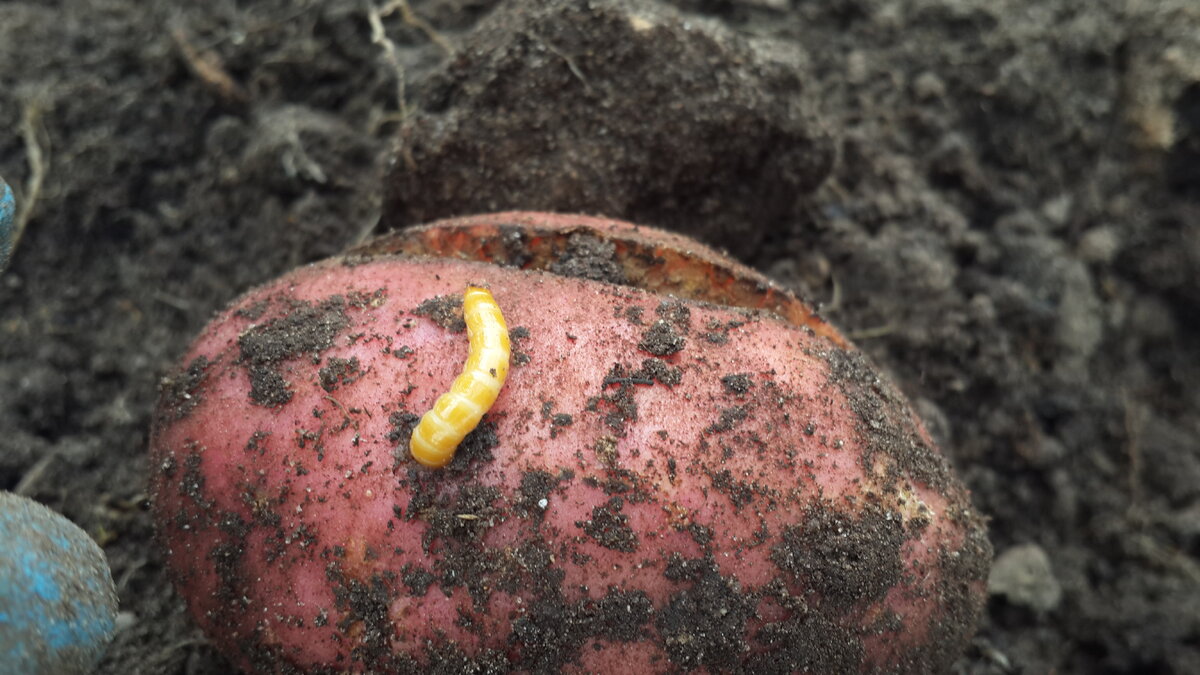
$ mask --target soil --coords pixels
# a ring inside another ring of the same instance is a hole
[[[120,631],[99,673],[222,673],[228,667],[192,624],[166,576],[146,501],[146,439],[161,379],[214,311],[254,284],[354,245],[373,233],[455,213],[530,207],[591,212],[682,230],[728,250],[811,299],[911,397],[989,523],[996,554],[987,613],[958,672],[1200,672],[1200,303],[1200,7],[1192,0],[793,0],[561,1],[417,0],[374,19],[362,0],[225,2],[61,1],[0,4],[0,172],[31,211],[10,268],[0,276],[0,488],[28,495],[65,514],[94,535],[109,557],[121,600]],[[165,396],[186,393],[187,382],[166,382]],[[620,525],[619,507],[596,515]],[[698,581],[697,593],[722,590]]]

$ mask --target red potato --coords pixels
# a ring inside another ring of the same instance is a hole
[[[345,257],[303,267],[244,296],[208,326],[164,385],[151,443],[156,516],[174,578],[199,625],[233,662],[253,672],[680,672],[934,672],[948,668],[974,630],[991,553],[980,518],[903,397],[851,345],[789,295],[747,270],[684,238],[606,220],[539,214],[498,214],[407,231]],[[487,284],[506,317],[513,343],[513,366],[494,406],[444,470],[420,467],[408,454],[411,428],[457,375],[468,355],[460,299],[468,284]],[[533,269],[584,269],[587,276],[616,277],[680,297]],[[769,305],[775,312],[711,304],[712,300]]]

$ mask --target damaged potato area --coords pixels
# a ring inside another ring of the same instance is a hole
[[[731,307],[769,310],[796,326],[805,327],[843,347],[849,343],[805,302],[767,277],[695,241],[679,235],[602,218],[574,215],[513,212],[451,219],[378,237],[349,251],[352,258],[391,254],[438,258],[449,257],[482,261],[519,269],[548,271],[558,275],[635,287],[655,293]],[[731,325],[716,323],[704,337],[718,343]]]
[[[198,622],[245,668],[267,670],[369,669],[403,673],[430,668],[502,672],[610,671],[617,663],[654,673],[697,669],[785,673],[796,668],[925,672],[946,667],[973,626],[988,554],[981,525],[902,400],[836,343],[765,313],[661,297],[603,282],[462,263],[383,257],[313,265],[252,294],[214,324],[194,346],[175,385],[166,388],[154,438],[156,507],[173,572]],[[411,462],[406,445],[414,423],[459,371],[467,350],[455,297],[467,283],[487,282],[519,335],[527,366],[513,369],[499,399],[445,469],[432,472]],[[255,400],[254,367],[278,372],[288,396]]]

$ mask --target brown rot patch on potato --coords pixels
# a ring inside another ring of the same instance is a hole
[[[334,338],[347,326],[346,299],[337,294],[318,304],[302,301],[292,301],[288,313],[281,317],[271,319],[260,325],[253,325],[239,336],[240,362],[248,369],[251,385],[249,397],[254,404],[270,407],[282,406],[291,400],[293,393],[288,382],[278,368],[284,361],[306,355],[316,358],[321,352],[333,346]]]
[[[625,500],[618,496],[613,496],[604,504],[594,507],[591,517],[585,521],[576,521],[576,526],[580,528],[599,545],[612,550],[627,553],[636,552],[640,546],[638,536],[628,523],[629,518],[623,511]]]
[[[686,559],[674,553],[663,575],[670,581],[689,583],[686,587],[672,594],[656,618],[656,625],[669,657],[674,664],[683,669],[703,668],[726,670],[736,667],[751,648],[745,638],[746,621],[753,616],[756,601],[752,594],[743,593],[737,580],[720,574],[712,559]]]
[[[862,353],[830,347],[823,355],[830,367],[830,379],[844,394],[857,418],[857,426],[864,443],[860,461],[864,471],[870,476],[876,470],[875,461],[880,456],[891,459],[884,489],[894,490],[898,472],[944,493],[951,484],[951,473],[947,461],[924,440],[907,402],[894,385],[881,376]]]
[[[159,384],[160,403],[158,409],[159,424],[183,419],[201,402],[201,395],[199,389],[206,379],[211,363],[205,356],[199,356],[192,360],[184,369],[162,379]]]
[[[347,359],[335,357],[331,357],[323,367],[317,372],[321,386],[326,392],[331,393],[336,390],[339,386],[352,383],[360,377],[362,373],[360,363],[357,357]]]
[[[585,233],[574,233],[568,237],[566,247],[550,261],[549,271],[564,276],[623,285],[628,283],[620,264],[616,257],[616,247],[613,243]]]
[[[901,580],[903,565],[901,546],[906,537],[899,515],[868,503],[856,518],[828,505],[817,505],[808,510],[802,523],[788,527],[782,533],[782,540],[773,547],[771,557],[778,567],[804,586],[820,595],[822,602],[838,608],[847,608],[862,602],[872,602],[880,599]]]
[[[463,333],[466,329],[466,324],[462,314],[462,296],[442,295],[425,300],[415,308],[411,310],[412,314],[425,317],[431,320],[440,327],[453,333]]]

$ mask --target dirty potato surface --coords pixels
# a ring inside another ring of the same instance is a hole
[[[614,285],[480,264],[381,257],[370,261],[336,260],[300,269],[241,298],[201,335],[163,391],[152,441],[156,513],[176,581],[199,624],[233,660],[248,670],[413,670],[432,666],[501,671],[675,672],[699,668],[759,672],[872,670],[928,672],[948,666],[974,627],[990,553],[979,518],[904,400],[861,356],[769,315],[664,297]],[[513,345],[513,368],[498,401],[444,470],[425,470],[408,456],[412,426],[454,379],[467,355],[460,294],[468,284],[487,284],[506,314]]]

